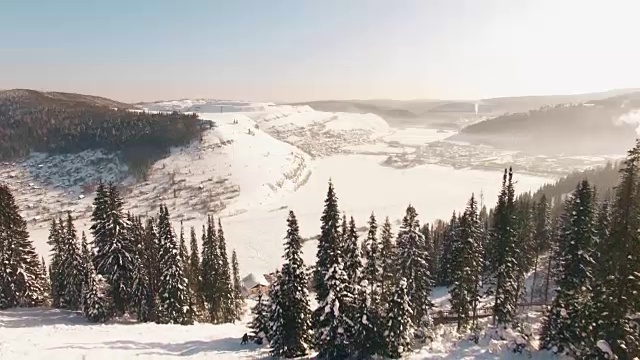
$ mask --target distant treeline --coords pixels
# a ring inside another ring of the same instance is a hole
[[[129,163],[143,163],[148,159],[166,153],[171,146],[183,145],[198,137],[201,131],[200,122],[196,115],[188,115],[175,112],[171,113],[153,114],[117,109],[79,101],[65,101],[36,92],[27,92],[27,96],[0,96],[0,160],[9,160],[26,156],[33,152],[60,153],[71,153],[91,149],[102,149],[122,152]]]

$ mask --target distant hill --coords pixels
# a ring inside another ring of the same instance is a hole
[[[0,91],[0,160],[6,161],[26,157],[32,152],[55,153],[74,153],[86,150],[101,149],[123,155],[131,166],[145,166],[155,159],[167,153],[171,147],[186,144],[197,138],[201,132],[200,122],[195,115],[186,115],[178,113],[167,113],[151,114],[139,111],[129,111],[127,104],[104,98],[86,95],[54,92],[40,92],[32,90],[17,89],[17,90]]]
[[[315,110],[322,111],[362,113],[372,113],[382,117],[394,127],[425,126],[443,128],[459,129],[465,126],[470,122],[475,122],[487,117],[497,117],[503,114],[525,112],[547,106],[552,106],[560,104],[582,103],[588,101],[604,99],[627,94],[640,90],[640,89],[618,89],[610,91],[572,95],[529,96],[492,98],[473,100],[420,99],[414,100],[399,100],[383,99],[361,100],[330,100],[295,103],[291,105],[307,105]]]
[[[0,90],[0,99],[13,99],[24,103],[45,104],[63,104],[66,106],[81,106],[85,105],[106,107],[122,109],[129,109],[134,107],[131,105],[106,98],[97,96],[73,93],[57,92],[43,92],[26,89],[13,89],[11,90]]]
[[[468,126],[450,139],[542,154],[592,155],[599,154],[622,154],[633,145],[637,135],[635,130],[640,124],[640,117],[636,117],[636,111],[640,111],[640,92],[633,92],[607,98],[601,98],[580,103],[562,104],[547,106],[525,112],[506,114]]]

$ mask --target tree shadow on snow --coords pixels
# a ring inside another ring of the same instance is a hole
[[[124,340],[110,341],[101,343],[70,345],[53,348],[51,349],[60,349],[71,348],[85,350],[89,351],[103,349],[126,350],[136,351],[137,355],[186,357],[203,353],[207,353],[219,355],[227,353],[232,353],[236,356],[255,359],[258,358],[270,358],[267,356],[261,356],[259,352],[260,348],[254,344],[240,345],[240,338],[223,338],[221,339],[214,339],[210,341],[196,340],[178,343],[143,342]]]
[[[90,322],[79,312],[58,309],[46,308],[14,308],[6,310],[0,311],[0,327],[7,328],[23,328],[38,327],[58,325],[72,325],[83,326],[96,324]],[[116,319],[107,323],[112,323],[125,324],[130,323],[129,321]]]

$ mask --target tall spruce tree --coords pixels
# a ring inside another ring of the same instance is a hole
[[[630,359],[640,356],[640,336],[638,332],[638,315],[640,313],[640,237],[638,230],[640,226],[640,140],[638,140],[635,147],[629,151],[620,171],[620,184],[616,187],[611,209],[610,229],[608,235],[598,246],[595,291],[591,301],[595,313],[600,315],[597,322],[595,338],[608,344],[614,355],[621,359]]]
[[[146,306],[149,311],[149,317],[148,321],[156,321],[159,299],[159,291],[161,271],[160,268],[160,249],[156,223],[154,217],[147,219],[144,230],[142,259],[144,268],[147,274],[146,279],[148,280],[149,294],[148,302]],[[142,300],[140,297],[138,300]]]
[[[339,257],[334,255],[329,256],[337,259],[329,270],[325,282],[328,290],[328,294],[326,298],[321,304],[318,313],[320,314],[318,324],[315,333],[315,341],[318,352],[318,359],[344,359],[349,358],[353,333],[353,324],[348,315],[342,309],[348,308],[353,302],[353,294],[348,293],[348,285],[350,281],[347,277],[342,265]]]
[[[300,236],[298,224],[294,212],[290,210],[287,222],[288,228],[285,240],[285,263],[282,268],[281,276],[279,280],[279,289],[277,303],[286,304],[286,311],[278,311],[274,313],[275,335],[271,340],[271,354],[276,357],[293,358],[307,355],[312,342],[311,325],[311,315],[307,287],[307,278],[304,263],[302,259],[302,240]]]
[[[595,225],[595,192],[585,180],[578,184],[571,197],[567,199],[562,219],[562,232],[556,256],[559,276],[556,282],[558,288],[552,306],[547,315],[547,319],[543,331],[544,346],[549,349],[554,348],[561,352],[566,351],[579,357],[584,356],[594,344],[589,341],[589,334],[593,333],[592,324],[585,311],[588,305],[589,297],[592,292],[593,279],[592,272],[595,264],[592,258],[597,239]]]
[[[418,214],[413,206],[409,205],[407,209],[396,241],[397,247],[397,276],[404,278],[407,282],[407,295],[412,307],[412,321],[418,329],[425,330],[422,323],[427,322],[430,317],[429,312],[433,305],[430,299],[432,284],[431,274],[429,272],[429,267],[430,259],[425,250],[424,237],[419,232],[419,223],[417,219]]]
[[[157,322],[161,323],[180,324],[185,325],[192,324],[193,320],[190,315],[187,282],[183,267],[183,262],[179,255],[179,246],[171,225],[169,212],[165,205],[161,205],[158,221],[158,233],[160,248],[160,262],[161,272],[159,288],[159,309]]]
[[[372,289],[367,280],[363,280],[358,289],[358,293],[356,297],[356,314],[354,324],[354,334],[352,342],[351,352],[355,354],[358,359],[370,359],[372,356],[382,354],[385,348],[384,344],[382,324],[379,309],[373,300]]]
[[[189,268],[189,284],[192,292],[197,299],[200,299],[199,292],[201,279],[200,268],[200,258],[195,228],[191,226],[190,233],[190,245]],[[200,300],[195,300],[198,302]],[[204,230],[203,235],[204,237]]]
[[[248,327],[251,329],[251,340],[258,345],[262,345],[269,342],[268,335],[270,332],[270,319],[269,321],[270,304],[266,301],[261,293],[259,293],[254,306],[251,310],[252,314],[252,320]]]
[[[535,204],[534,225],[534,253],[533,274],[530,297],[530,302],[534,303],[534,297],[537,291],[537,285],[539,278],[538,274],[540,265],[540,256],[550,248],[551,226],[550,211],[550,207],[547,201],[546,195],[543,194],[539,201]]]
[[[42,286],[44,276],[41,270],[41,264],[26,229],[26,222],[19,213],[18,207],[12,194],[6,185],[0,184],[0,310],[16,306],[29,307],[42,305],[47,298]]]
[[[148,253],[145,245],[146,233],[145,229],[140,218],[131,218],[129,222],[131,231],[129,235],[134,249],[134,262],[136,270],[133,276],[132,303],[132,307],[135,311],[138,321],[143,322],[148,322],[153,320],[155,309],[155,295],[152,290],[149,265],[149,258],[150,254]]]
[[[394,290],[393,282],[396,275],[396,265],[395,260],[397,256],[396,251],[397,250],[393,239],[393,234],[391,224],[389,218],[386,216],[381,232],[381,249],[380,256],[382,268],[380,292],[382,303],[386,304],[391,297]]]
[[[215,226],[213,219],[210,215],[207,222],[206,233],[202,245],[201,270],[201,287],[200,292],[203,298],[209,321],[212,323],[218,323],[221,319],[221,296],[219,292],[220,272],[221,267],[219,263],[219,250]]]
[[[372,213],[369,219],[369,228],[366,240],[364,242],[364,248],[367,255],[366,258],[366,264],[363,271],[363,277],[367,282],[369,288],[368,295],[372,306],[377,307],[379,303],[382,281],[382,267],[383,259],[381,256],[381,251],[379,242],[377,238],[377,232],[378,226],[376,220],[375,215]]]
[[[331,261],[331,255],[339,248],[340,231],[339,227],[340,215],[338,208],[337,198],[333,185],[330,179],[324,209],[321,218],[321,233],[318,242],[317,259],[314,271],[313,278],[314,287],[316,294],[316,299],[318,303],[322,303],[326,298],[328,294],[328,288],[325,282],[329,268],[335,263]]]
[[[80,310],[83,302],[83,289],[86,279],[86,266],[79,247],[77,233],[73,221],[71,213],[67,211],[67,218],[64,222],[64,228],[61,228],[62,238],[62,248],[64,252],[60,266],[60,270],[64,276],[65,284],[65,291],[63,295],[65,308],[72,310]],[[61,218],[59,224],[63,223]]]
[[[358,287],[362,265],[360,250],[358,243],[358,238],[357,229],[353,217],[351,217],[344,238],[344,248],[343,252],[344,264],[344,269],[349,279],[351,279],[353,288]]]
[[[55,218],[52,220],[47,242],[51,250],[51,260],[49,273],[51,286],[51,305],[55,308],[65,308],[63,297],[66,291],[66,282],[65,277],[61,269],[64,254],[62,236],[58,224]]]
[[[458,238],[452,247],[452,266],[451,270],[452,286],[450,289],[451,299],[451,307],[458,315],[458,322],[457,326],[459,330],[467,327],[471,321],[473,326],[476,326],[478,304],[480,299],[480,291],[479,284],[481,280],[482,262],[482,251],[480,233],[481,229],[481,225],[479,221],[477,205],[474,195],[472,195],[463,214],[460,223],[460,229]]]
[[[221,321],[224,323],[234,322],[235,318],[234,310],[235,308],[233,294],[233,285],[231,279],[230,267],[226,247],[226,240],[220,219],[218,219],[218,231],[217,236],[218,254],[219,258],[218,262],[220,267],[219,270],[220,277],[218,292],[221,297]]]
[[[518,290],[518,282],[521,277],[519,273],[518,254],[519,249],[517,247],[514,229],[515,225],[515,206],[514,202],[513,173],[510,167],[508,172],[505,170],[502,183],[502,187],[495,210],[492,243],[495,247],[493,251],[495,255],[496,279],[494,312],[495,322],[502,325],[509,325],[513,322],[517,309],[517,302],[519,297]]]
[[[399,358],[407,352],[411,351],[412,339],[412,331],[413,325],[411,319],[415,317],[412,313],[412,306],[410,302],[408,291],[408,282],[403,278],[399,278],[396,282],[391,300],[388,307],[388,312],[385,319],[385,330],[384,334],[386,355],[391,358]]]
[[[233,315],[235,320],[240,320],[243,314],[244,310],[245,303],[244,298],[242,295],[242,286],[241,282],[240,275],[239,265],[235,248],[232,252],[232,297],[234,306],[234,310]]]
[[[113,317],[113,302],[110,296],[111,292],[109,288],[110,286],[106,280],[100,275],[96,273],[92,263],[89,263],[88,270],[89,274],[88,281],[85,286],[83,296],[83,312],[86,318],[91,322],[95,322],[104,323]]]
[[[115,185],[109,185],[108,189],[101,191],[99,185],[94,204],[94,211],[92,217],[93,223],[91,227],[94,238],[94,244],[95,250],[94,263],[97,273],[104,276],[109,283],[112,292],[111,297],[114,303],[114,308],[118,314],[123,314],[129,305],[132,286],[133,274],[135,270],[134,257],[134,250],[130,240],[127,236],[127,227],[126,220],[123,214],[123,202]]]

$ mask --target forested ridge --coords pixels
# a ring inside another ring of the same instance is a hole
[[[54,93],[43,93],[31,90],[11,90],[0,92],[0,160],[10,160],[27,156],[32,152],[61,153],[72,153],[92,149],[104,149],[110,151],[119,151],[128,162],[141,162],[166,153],[171,146],[183,145],[198,137],[201,130],[200,122],[196,115],[188,115],[175,112],[155,114],[136,112],[110,106],[118,103],[112,103],[105,99],[74,94]]]

